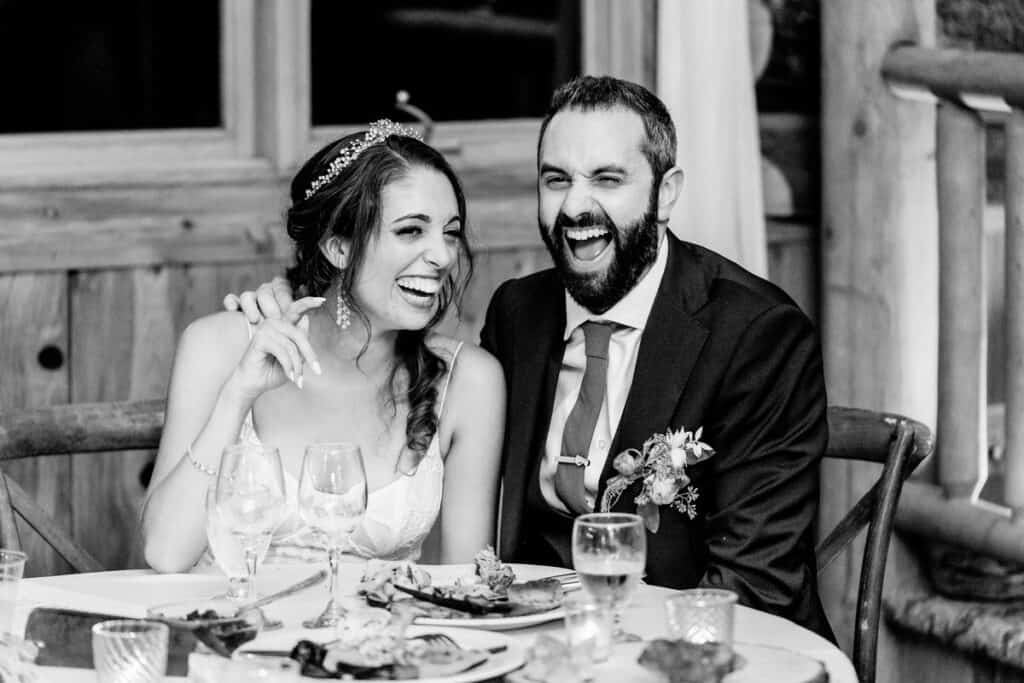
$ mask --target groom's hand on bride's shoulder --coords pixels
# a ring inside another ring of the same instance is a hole
[[[222,304],[227,311],[241,311],[250,323],[257,324],[265,318],[270,319],[282,319],[295,302],[289,284],[284,278],[278,276],[269,282],[260,284],[255,292],[246,290],[239,295],[230,292],[224,299]]]

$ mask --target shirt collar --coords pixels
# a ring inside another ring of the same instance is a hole
[[[595,315],[576,302],[567,292],[565,293],[566,325],[563,339],[568,340],[575,329],[588,320],[595,320],[612,322],[625,327],[643,330],[649,317],[661,281],[667,265],[667,236],[663,235],[659,243],[657,257],[649,270],[633,288],[617,303],[601,315]]]

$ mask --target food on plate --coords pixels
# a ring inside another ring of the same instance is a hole
[[[509,565],[502,563],[491,546],[486,546],[474,556],[475,573],[492,591],[503,593],[515,580],[515,573]]]
[[[640,654],[638,661],[644,667],[664,674],[670,683],[720,683],[725,676],[733,670],[734,658],[732,648],[728,645],[720,643],[711,643],[695,644],[680,640],[654,639]]]
[[[221,615],[214,609],[199,610],[194,608],[181,618],[163,617],[170,622],[187,626],[198,640],[215,652],[224,655],[229,654],[245,643],[255,639],[262,625],[262,620],[256,611],[238,616]]]
[[[358,593],[364,596],[369,605],[388,609],[409,618],[455,619],[471,617],[483,618],[525,616],[555,609],[561,605],[563,594],[562,586],[555,578],[515,583],[516,577],[512,567],[499,561],[492,547],[487,546],[475,555],[472,574],[459,577],[452,584],[434,585],[429,573],[414,563],[370,560],[358,587]],[[424,595],[409,595],[410,590]]]
[[[318,678],[407,679],[442,677],[482,664],[489,657],[486,652],[461,648],[453,640],[443,637],[405,637],[404,633],[408,623],[404,618],[378,608],[350,611],[339,625],[336,640],[324,645],[306,640],[299,641],[290,653],[290,657],[301,663],[303,676]]]
[[[558,579],[551,578],[542,579],[511,584],[507,589],[507,597],[509,601],[525,605],[546,609],[554,609],[562,604],[564,596],[564,590]]]
[[[419,590],[427,588],[432,584],[430,574],[415,564],[410,562],[387,561],[372,559],[367,562],[364,573],[357,587],[358,594],[367,597],[369,603],[384,606],[388,605],[396,596],[394,583]]]
[[[393,663],[393,654],[403,642],[403,635],[409,621],[382,608],[365,608],[348,612],[337,626],[335,643],[328,649],[326,664],[330,669],[338,661],[361,666],[377,666]]]
[[[516,683],[546,683],[550,681],[580,681],[580,671],[577,663],[573,661],[568,645],[562,640],[547,634],[543,634],[538,636],[532,645],[526,651],[526,661],[522,669],[507,677],[509,681]]]

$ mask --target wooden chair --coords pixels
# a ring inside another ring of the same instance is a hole
[[[860,683],[873,683],[875,676],[877,642],[882,590],[889,543],[903,482],[934,449],[931,431],[923,424],[899,415],[832,406],[828,409],[829,441],[826,457],[882,464],[882,471],[878,480],[816,548],[818,574],[868,525],[868,532],[862,561],[855,623],[853,661]]]
[[[49,407],[0,413],[0,466],[5,461],[39,456],[146,449],[158,447],[164,418],[164,400],[60,405]],[[104,568],[36,503],[31,495],[0,470],[0,546],[15,549],[22,548],[15,521],[15,512],[78,572],[99,571]]]

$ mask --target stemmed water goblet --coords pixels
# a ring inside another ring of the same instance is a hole
[[[207,500],[207,532],[210,549],[216,561],[229,577],[228,591],[224,597],[234,601],[250,600],[256,597],[255,574],[257,566],[266,553],[273,533],[285,516],[287,507],[282,465],[278,449],[261,445],[238,443],[224,448],[216,481],[211,486]]]
[[[367,503],[367,483],[363,460],[357,444],[340,442],[313,444],[306,448],[301,471],[298,494],[299,510],[302,519],[322,536],[327,547],[330,572],[330,600],[322,613],[315,619],[304,622],[306,628],[319,628],[336,625],[343,617],[346,611],[342,604],[338,576],[338,571],[344,544],[355,528],[365,511]]]
[[[593,600],[609,602],[615,616],[615,632],[612,636],[616,642],[632,642],[640,639],[637,635],[623,632],[620,626],[621,610],[628,602],[638,586],[646,565],[646,534],[642,518],[635,514],[619,513],[591,513],[578,516],[573,525],[572,546],[573,565],[580,579],[582,588]]]

